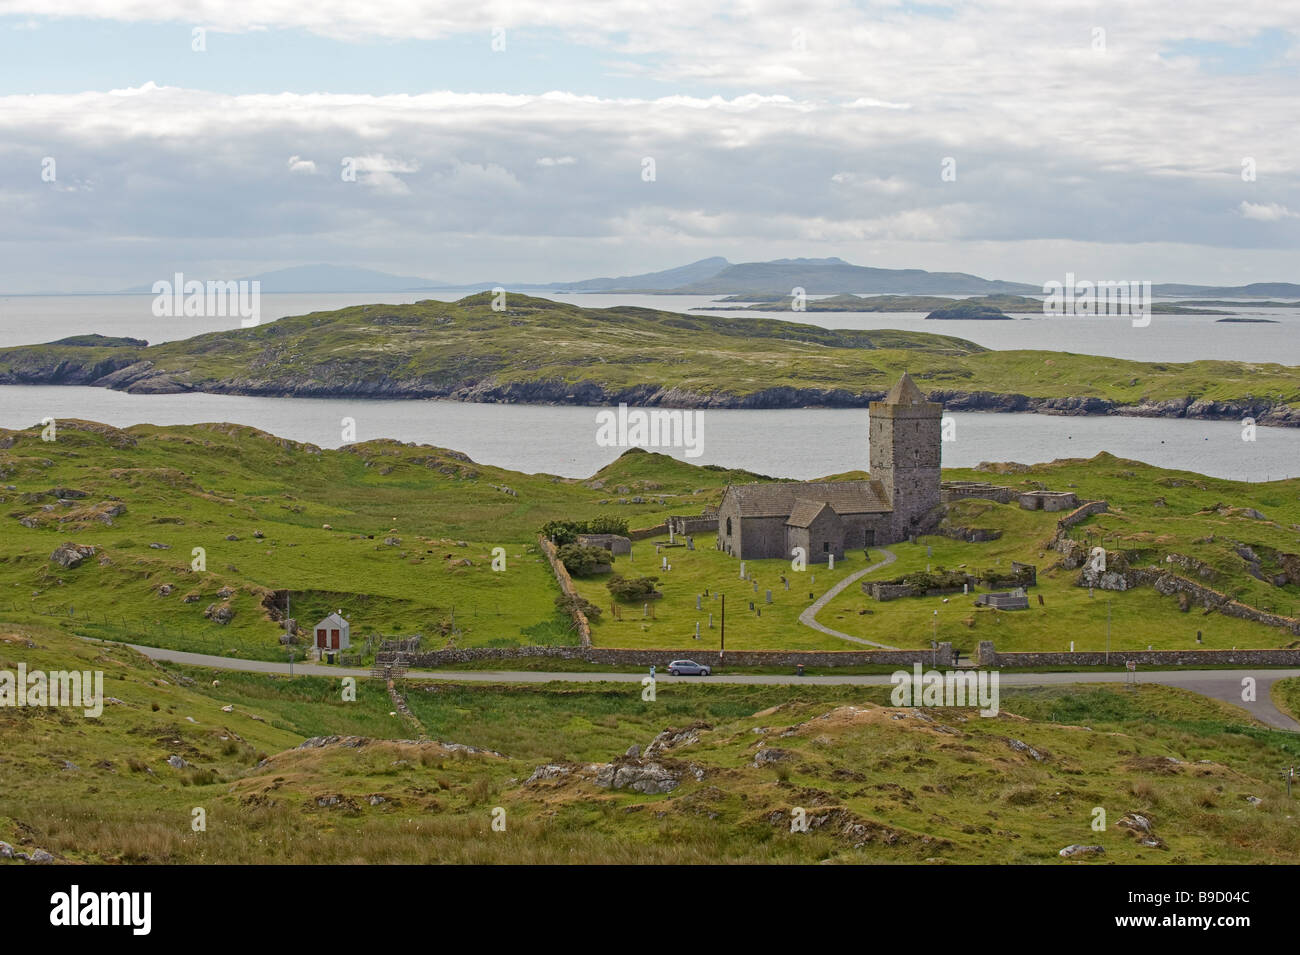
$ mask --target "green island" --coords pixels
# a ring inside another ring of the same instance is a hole
[[[593,309],[518,295],[495,311],[491,292],[452,302],[425,301],[410,305],[368,305],[281,319],[258,327],[213,333],[151,346],[130,339],[84,336],[49,344],[0,349],[0,384],[92,385],[145,394],[199,392],[270,396],[420,398],[541,403],[596,404],[617,403],[724,408],[859,407],[880,398],[904,370],[948,409],[1238,419],[1248,415],[1265,424],[1300,424],[1300,377],[1293,368],[1277,364],[1210,360],[1182,363],[1128,361],[1069,353],[1025,350],[992,351],[960,338],[909,331],[832,329],[771,319],[689,315],[632,307]]]
[[[1002,312],[1041,315],[1043,311],[1043,299],[1014,294],[996,293],[959,299],[944,296],[880,294],[863,296],[845,293],[800,302],[800,311],[815,312],[933,312],[937,310],[964,307],[969,314],[936,317],[998,318],[991,314],[982,315],[974,314],[974,309],[987,308]],[[755,303],[739,310],[762,312],[793,312],[795,300],[791,295],[767,295],[756,293],[748,295],[734,295],[718,299],[722,303]],[[1232,306],[1230,302],[1193,302],[1179,303],[1157,302],[1150,305],[1151,314],[1176,315],[1225,315],[1224,311],[1194,306],[1217,305]],[[691,311],[733,311],[737,310],[718,306],[701,306]],[[1279,303],[1243,303],[1248,304],[1283,304]]]

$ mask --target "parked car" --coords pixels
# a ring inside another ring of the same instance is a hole
[[[670,663],[667,669],[670,674],[675,676],[682,675],[692,675],[707,676],[711,675],[711,667],[699,664],[689,660],[675,660]]]

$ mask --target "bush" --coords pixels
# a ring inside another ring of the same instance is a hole
[[[611,515],[602,515],[587,521],[557,520],[546,523],[541,529],[542,535],[558,546],[575,543],[579,534],[614,534],[626,537],[628,530],[628,523],[626,519]]]
[[[600,534],[612,534],[622,536],[628,536],[628,522],[626,518],[621,518],[611,515],[595,517],[587,523],[587,533]]]
[[[591,603],[581,596],[570,596],[562,594],[554,600],[556,607],[565,613],[571,615],[574,610],[580,610],[587,618],[589,622],[594,623],[598,621],[602,613],[601,608]]]
[[[657,599],[663,595],[655,589],[659,577],[626,578],[616,574],[607,583],[607,587],[614,598],[627,602],[643,602],[650,599]]]
[[[601,567],[606,567],[614,562],[611,551],[601,548],[584,546],[575,543],[565,545],[559,548],[558,557],[570,574],[575,577],[590,576],[598,572]]]
[[[541,531],[542,535],[560,547],[575,543],[578,533],[586,533],[586,522],[564,521],[551,521],[542,526]]]

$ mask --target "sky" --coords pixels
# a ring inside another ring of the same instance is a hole
[[[443,282],[543,282],[648,272],[719,254],[735,262],[827,255],[874,267],[957,271],[1038,284],[1074,273],[1082,279],[1224,284],[1300,279],[1300,4],[1261,0],[1147,0],[1143,3],[983,0],[950,4],[848,0],[632,0],[454,3],[419,0],[257,0],[59,0],[0,0],[0,292],[112,291],[172,277],[230,278],[314,262],[366,267]]]

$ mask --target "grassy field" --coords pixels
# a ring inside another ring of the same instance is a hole
[[[259,659],[285,659],[280,641],[284,608],[305,627],[334,609],[351,619],[358,652],[368,634],[424,636],[423,647],[569,645],[577,637],[553,604],[559,589],[535,542],[546,520],[613,515],[641,528],[717,502],[726,483],[758,480],[752,473],[691,465],[659,454],[629,451],[586,480],[523,474],[476,463],[453,451],[382,440],[327,451],[236,425],[116,428],[64,420],[53,443],[41,441],[36,430],[0,432],[0,496],[6,532],[0,540],[0,616],[16,623],[55,625],[87,636]],[[1147,588],[1089,596],[1043,547],[1059,516],[980,500],[954,505],[949,523],[1002,530],[1000,540],[970,544],[939,535],[892,547],[899,561],[871,575],[883,579],[927,567],[1006,568],[1013,559],[1039,565],[1040,577],[1028,612],[975,610],[971,598],[914,598],[876,604],[854,583],[819,614],[820,623],[891,647],[925,647],[935,635],[969,653],[984,638],[1003,649],[1103,649],[1109,612],[1111,648],[1194,647],[1197,629],[1209,648],[1283,646],[1295,639],[1281,629],[1190,609]],[[1100,456],[998,473],[950,469],[944,477],[1075,491],[1082,499],[1107,498],[1113,507],[1076,528],[1073,536],[1125,552],[1135,564],[1161,563],[1171,553],[1192,561],[1182,572],[1254,606],[1290,615],[1300,604],[1300,586],[1272,581],[1295,568],[1300,544],[1300,480],[1247,485]],[[836,581],[881,558],[851,551],[833,572],[817,564],[800,574],[779,560],[747,562],[759,591],[705,535],[689,550],[641,540],[613,569],[626,576],[658,575],[663,596],[645,617],[642,604],[612,606],[604,577],[578,580],[578,588],[605,612],[593,629],[597,645],[716,651],[721,628],[720,595],[726,593],[728,648],[852,649],[856,646],[797,624],[798,613]],[[61,567],[50,556],[67,541],[97,549],[76,567]],[[493,552],[506,556],[505,572],[492,570]],[[224,626],[211,618],[225,607],[234,614]]]
[[[690,315],[630,307],[593,309],[521,295],[508,295],[505,311],[492,310],[492,293],[480,293],[452,303],[426,301],[408,305],[368,305],[281,319],[255,328],[213,333],[145,348],[120,341],[0,348],[0,380],[11,383],[87,383],[138,361],[152,362],[153,387],[164,381],[184,389],[252,394],[418,396],[474,396],[482,392],[507,400],[550,402],[641,399],[660,390],[672,390],[679,402],[706,396],[740,399],[773,389],[807,389],[809,403],[819,403],[816,394],[885,392],[906,369],[923,388],[1024,395],[1036,398],[1097,397],[1123,404],[1186,398],[1295,404],[1300,398],[1296,369],[1277,364],[1218,361],[1155,363],[1045,351],[992,351],[952,336],[889,330],[833,330],[775,319]]]
[[[88,645],[55,630],[6,626],[0,629],[0,668],[101,669],[111,700],[98,720],[61,708],[0,708],[0,763],[7,781],[0,793],[0,838],[24,852],[43,847],[65,862],[156,863],[623,862],[1062,863],[1057,850],[1073,843],[1103,846],[1105,863],[1291,863],[1300,843],[1278,769],[1300,757],[1298,738],[1259,727],[1240,710],[1166,687],[1059,687],[1004,692],[1001,716],[985,719],[960,709],[897,710],[888,706],[887,688],[672,685],[643,702],[639,686],[550,684],[519,686],[413,683],[403,688],[419,728],[395,716],[382,683],[360,680],[355,702],[343,702],[340,680],[281,678],[156,665],[127,650]],[[619,760],[630,745],[644,746],[667,727],[689,734],[655,758],[678,781],[669,792],[652,795],[595,785],[596,765]],[[1144,846],[1119,823],[1130,812],[1144,815],[1160,845]],[[306,737],[355,734],[369,741],[296,748]],[[809,832],[789,831],[794,808],[805,810]],[[490,827],[496,809],[505,810],[506,831]],[[1107,813],[1103,830],[1091,828],[1098,807]],[[196,808],[203,810],[206,831],[193,830]],[[539,766],[553,766],[539,781],[527,782]],[[754,765],[763,748],[771,761]]]

